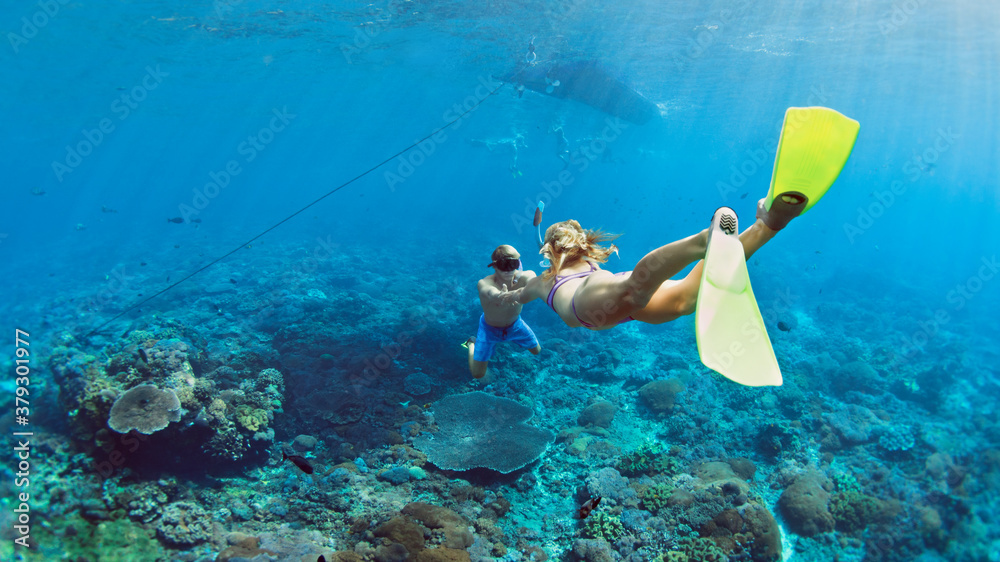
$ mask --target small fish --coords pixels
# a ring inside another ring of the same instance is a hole
[[[787,332],[791,330],[791,326],[785,322],[780,320],[777,324],[778,329],[782,331]]]
[[[184,218],[178,217],[174,217],[172,218],[165,219],[167,220],[167,222],[178,224],[181,224],[185,222]]]
[[[34,187],[31,192],[33,195],[38,196],[42,196],[46,194],[46,192],[40,187]]]
[[[145,262],[140,262],[140,266],[145,266],[148,264]]]
[[[748,196],[748,192],[743,194],[742,194],[740,198],[740,199],[744,199]]]
[[[314,470],[312,466],[304,457],[297,455],[293,455],[289,456],[282,452],[282,461],[289,460],[297,467],[305,473],[308,474],[313,474]]]
[[[230,277],[229,282],[233,284],[237,284],[239,282],[235,279],[231,278]]]
[[[149,360],[148,356],[143,348],[139,348],[137,351],[138,354],[141,358],[143,362],[147,363],[150,361]]]
[[[578,518],[582,520],[586,518],[590,514],[593,509],[596,509],[601,500],[601,496],[594,496],[589,499],[579,508],[578,513]]]
[[[118,211],[114,209],[110,208],[106,206],[102,206],[100,210],[104,213],[118,213]]]
[[[191,219],[190,222],[195,223],[200,223],[203,221],[199,218],[193,218],[195,219]]]

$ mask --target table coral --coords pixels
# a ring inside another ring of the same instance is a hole
[[[414,439],[414,447],[427,455],[429,461],[441,468],[452,470],[468,470],[473,468],[484,467],[503,473],[508,473],[523,467],[541,456],[555,437],[553,432],[528,425],[523,423],[533,416],[532,410],[514,401],[478,392],[449,396],[433,405],[434,417],[439,427],[438,433]]]
[[[167,427],[172,422],[180,421],[180,402],[173,390],[167,389],[162,390],[150,385],[139,385],[121,395],[111,408],[108,423],[110,428],[120,433],[127,433],[132,430],[145,434],[151,434]]]

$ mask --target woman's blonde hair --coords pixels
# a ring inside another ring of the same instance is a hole
[[[564,266],[571,264],[581,259],[592,262],[601,263],[606,262],[609,255],[617,250],[614,244],[603,246],[599,243],[614,240],[619,235],[612,235],[599,230],[584,230],[576,220],[569,220],[550,225],[546,231],[543,245],[539,252],[550,261],[550,268],[543,273],[543,279],[548,281],[558,274]]]

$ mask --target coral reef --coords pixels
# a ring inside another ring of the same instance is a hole
[[[598,511],[590,515],[585,521],[582,531],[583,536],[587,538],[603,540],[612,543],[625,534],[625,529],[621,522],[620,518]]]
[[[373,272],[371,263],[411,258],[347,251],[316,273],[290,272],[279,279],[229,269],[233,282],[216,282],[192,291],[185,307],[123,321],[114,337],[75,338],[71,330],[55,332],[38,363],[38,414],[31,459],[45,458],[46,470],[32,470],[31,510],[46,522],[32,527],[33,548],[16,553],[26,559],[153,560],[327,559],[345,562],[458,560],[511,562],[591,560],[627,562],[709,560],[777,562],[783,539],[769,507],[773,503],[787,525],[785,539],[797,560],[987,560],[999,548],[1000,411],[993,400],[1000,388],[989,346],[959,346],[958,321],[923,353],[906,357],[879,333],[867,332],[870,312],[843,302],[777,315],[790,330],[771,334],[784,350],[782,388],[742,388],[701,369],[690,333],[634,324],[599,335],[574,333],[559,340],[561,324],[526,307],[526,317],[544,341],[539,357],[501,346],[491,362],[491,379],[471,381],[454,333],[479,313],[473,283],[441,281],[414,293],[411,280]],[[579,507],[595,494],[601,505],[581,521]],[[315,470],[309,475],[281,455],[298,455]],[[272,261],[247,266],[270,272],[281,260]],[[15,559],[7,541],[0,558]],[[547,448],[555,431],[559,447]]]
[[[109,413],[108,426],[120,433],[126,433],[132,430],[145,434],[151,434],[165,428],[172,422],[180,421],[181,415],[180,411],[181,403],[174,391],[169,389],[161,390],[152,385],[144,384],[128,390],[115,401]]]
[[[543,454],[555,436],[552,432],[524,424],[533,415],[532,411],[514,401],[485,394],[480,391],[466,394],[450,396],[434,404],[434,418],[439,428],[438,434],[414,439],[414,446],[426,454],[429,461],[442,468],[454,470],[466,470],[482,466],[505,474],[523,467]]]
[[[655,414],[662,415],[671,413],[674,407],[677,395],[685,389],[684,383],[675,378],[673,379],[654,381],[646,384],[639,389],[639,395],[643,403],[649,410]]]
[[[792,484],[782,492],[778,504],[780,510],[791,530],[801,535],[810,536],[833,530],[835,526],[835,520],[828,508],[830,494],[827,488],[832,486],[824,476],[816,472],[809,472],[796,478]]]
[[[663,474],[669,477],[681,472],[682,462],[668,452],[661,443],[653,444],[645,444],[633,451],[621,457],[615,467],[618,471],[627,476],[634,476],[642,474],[652,475]]]
[[[159,520],[156,525],[157,534],[168,543],[181,546],[192,546],[208,540],[211,536],[211,521],[205,511],[199,505],[189,502],[181,501],[170,504],[165,507]]]

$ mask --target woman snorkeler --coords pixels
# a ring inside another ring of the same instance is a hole
[[[642,258],[632,271],[613,273],[600,267],[617,248],[613,245],[601,245],[616,237],[600,231],[583,229],[575,219],[552,224],[546,231],[540,252],[551,264],[541,276],[533,278],[521,289],[507,292],[503,297],[506,301],[524,304],[536,299],[544,299],[568,326],[602,330],[633,320],[654,324],[664,323],[694,313],[702,275],[703,262],[699,262],[682,280],[670,279],[689,265],[705,257],[710,235],[735,235],[736,215],[732,209],[723,206],[714,213],[711,227],[693,235],[655,249]],[[782,201],[768,212],[764,210],[763,199],[758,209],[757,219],[751,226],[738,235],[747,259],[766,243],[800,211],[802,201],[791,199]]]

